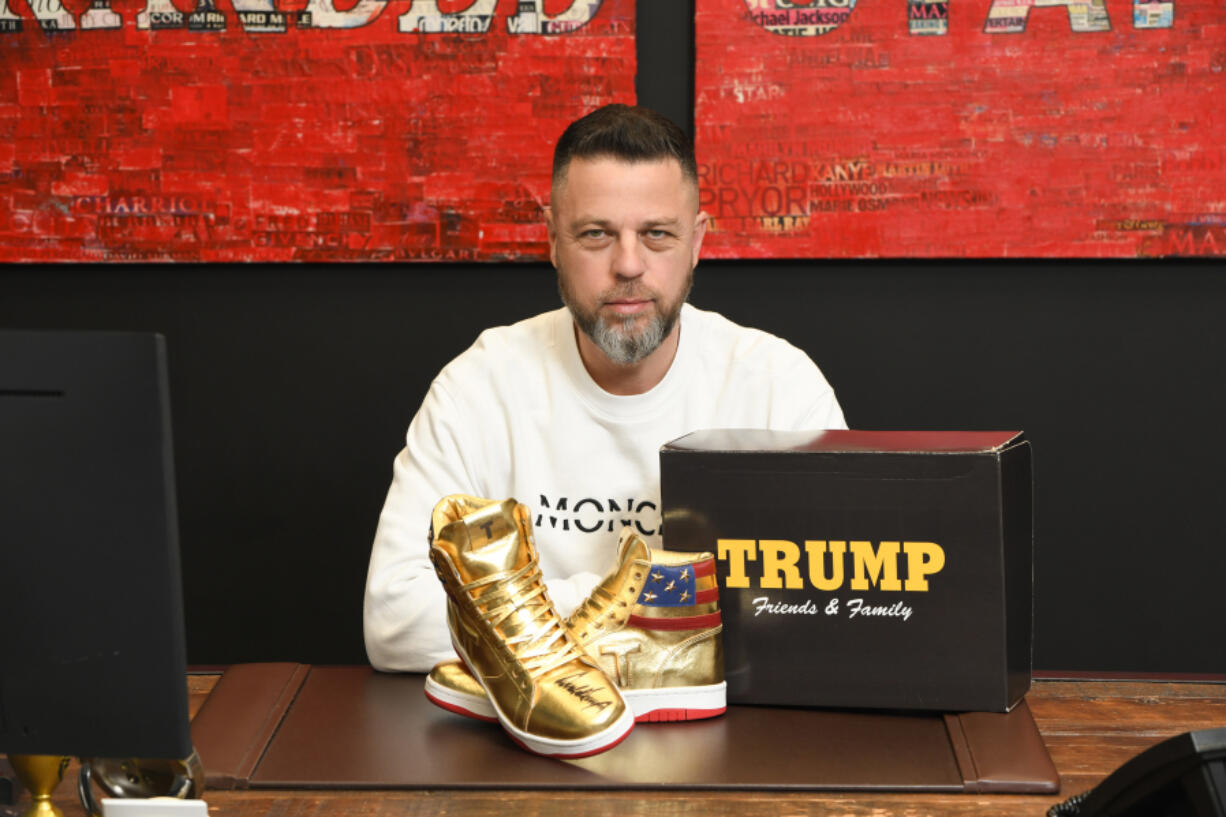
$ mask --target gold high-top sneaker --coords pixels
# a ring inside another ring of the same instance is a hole
[[[448,622],[455,648],[490,704],[490,713],[519,744],[535,753],[559,757],[580,757],[604,751],[619,743],[634,726],[634,718],[615,686],[568,632],[546,593],[537,560],[527,508],[510,499],[502,502],[457,495],[444,498],[434,509],[430,536],[432,561],[448,595]]]
[[[626,527],[619,539],[616,566],[567,620],[567,628],[617,684],[638,721],[693,720],[721,715],[726,709],[726,686],[723,676],[722,631],[713,554],[651,551],[639,536]],[[462,714],[491,721],[496,715],[483,689],[459,661],[439,663],[426,679],[426,694],[435,704]]]

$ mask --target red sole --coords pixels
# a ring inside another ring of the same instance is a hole
[[[694,709],[678,708],[658,709],[650,711],[636,717],[636,723],[650,723],[673,722],[696,720],[716,717],[725,713],[726,707],[714,709]]]

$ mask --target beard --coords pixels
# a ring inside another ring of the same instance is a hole
[[[568,289],[565,274],[559,270],[558,287],[560,296],[578,326],[601,351],[613,362],[620,365],[628,365],[640,362],[654,352],[671,333],[692,287],[693,271],[688,272],[682,293],[673,303],[662,302],[660,294],[632,283],[616,287],[601,293],[593,310],[585,309]],[[650,315],[621,317],[601,313],[600,306],[608,302],[627,298],[651,298],[655,309]]]

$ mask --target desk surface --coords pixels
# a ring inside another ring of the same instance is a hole
[[[830,815],[840,817],[919,817],[926,815],[964,815],[968,817],[1039,817],[1054,803],[1090,787],[1135,754],[1161,740],[1186,731],[1226,725],[1226,684],[1136,682],[1038,681],[1026,698],[1062,780],[1060,796],[989,795],[702,792],[436,791],[219,791],[206,793],[211,815],[222,817],[392,817],[396,815],[462,814],[468,817],[502,817],[507,814],[641,817],[703,817],[714,814],[744,817],[751,815]],[[74,763],[54,799],[69,817],[83,814],[75,795],[76,767]],[[217,675],[193,675],[187,679],[193,715],[216,682]]]

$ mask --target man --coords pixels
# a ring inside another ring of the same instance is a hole
[[[423,671],[451,656],[443,592],[427,557],[426,534],[433,505],[444,495],[462,493],[491,498],[513,497],[531,506],[541,567],[551,595],[563,615],[578,604],[609,567],[620,528],[632,524],[654,547],[661,547],[658,448],[667,441],[701,428],[825,429],[847,427],[834,394],[815,364],[802,352],[779,339],[685,304],[709,219],[698,207],[697,171],[691,143],[677,126],[650,110],[610,104],[569,125],[555,148],[550,208],[545,211],[552,262],[565,308],[487,331],[439,374],[409,428],[375,537],[366,591],[365,632],[368,656],[377,669]]]

